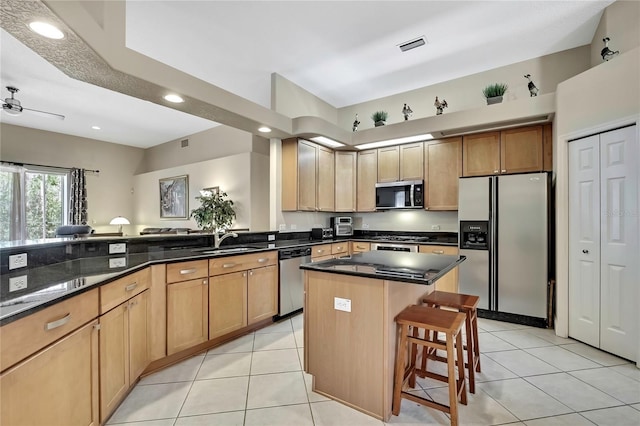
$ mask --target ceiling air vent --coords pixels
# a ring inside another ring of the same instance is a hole
[[[414,39],[398,45],[398,46],[402,52],[406,52],[407,51],[421,46],[426,44],[426,40],[424,36],[421,36],[421,37]]]
[[[181,140],[181,146],[182,148],[190,146],[189,145],[189,140],[187,139],[183,139],[185,140]]]

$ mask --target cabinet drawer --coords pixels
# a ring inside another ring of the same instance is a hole
[[[99,302],[99,294],[97,288],[63,301],[23,318],[3,326],[0,330],[2,338],[1,360],[0,371],[4,370],[74,330],[98,316]]]
[[[196,260],[198,261],[193,261],[168,264],[167,267],[167,284],[195,279],[204,278],[208,276],[208,265],[207,260]]]
[[[150,272],[148,267],[143,270],[139,271],[100,287],[100,315],[114,308],[123,302],[140,293],[149,287],[150,277]]]
[[[360,242],[352,241],[351,244],[351,252],[354,253],[370,251],[370,243],[366,242]]]
[[[311,258],[315,260],[317,257],[321,257],[326,256],[332,254],[332,244],[323,244],[321,245],[317,245],[312,247],[312,251]]]
[[[448,246],[426,245],[422,245],[418,248],[420,253],[432,254],[447,255],[458,255],[458,247],[454,246]]]
[[[268,252],[263,252],[237,256],[232,256],[210,259],[209,262],[209,275],[213,276],[245,270],[253,269],[276,264],[278,259],[278,251],[270,251]]]
[[[331,246],[331,254],[344,254],[349,252],[349,244],[348,240],[340,243],[333,243]]]

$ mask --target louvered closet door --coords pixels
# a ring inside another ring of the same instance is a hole
[[[594,346],[599,347],[600,325],[600,180],[599,136],[596,135],[569,143],[569,192],[570,196],[569,207],[569,336]]]
[[[636,127],[632,126],[600,134],[601,220],[601,264],[600,285],[601,309],[600,348],[607,351],[628,359],[636,360],[638,355],[638,331],[639,288],[640,283],[638,263],[639,259],[638,228],[639,215],[638,206],[638,142],[636,138]]]

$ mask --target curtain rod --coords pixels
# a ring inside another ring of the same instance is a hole
[[[73,168],[66,167],[52,166],[39,164],[27,163],[20,162],[4,161],[0,161],[2,163],[14,165],[19,166],[30,166],[43,167],[58,168],[56,169],[72,170]],[[87,169],[85,169],[85,172],[97,173],[101,172],[99,170]]]

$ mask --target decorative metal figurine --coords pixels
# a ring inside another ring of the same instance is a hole
[[[413,112],[409,106],[405,103],[402,110],[402,114],[404,115],[404,120],[407,121],[409,117]]]
[[[602,39],[605,44],[605,46],[601,51],[602,60],[607,61],[616,56],[619,54],[619,51],[612,51],[608,46],[610,39],[609,37],[606,37]]]
[[[531,80],[530,75],[531,74],[527,74],[523,76],[529,80],[528,85],[528,89],[530,93],[530,97],[534,97],[538,95],[539,90]]]
[[[360,123],[360,121],[358,119],[358,114],[356,114],[355,117],[355,121],[353,122],[353,126],[352,131],[355,132],[356,132]]]
[[[440,102],[437,96],[436,96],[434,104],[437,110],[436,115],[441,115],[443,112],[444,108],[448,108],[448,104],[446,100],[444,99],[441,101]]]

